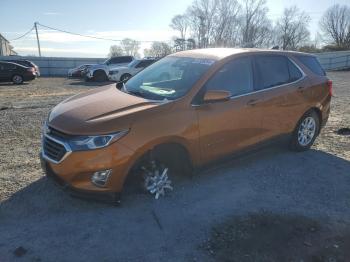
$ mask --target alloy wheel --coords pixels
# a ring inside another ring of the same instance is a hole
[[[301,146],[307,146],[313,139],[316,133],[316,122],[314,118],[309,116],[310,117],[306,117],[301,123],[298,130],[298,141]]]

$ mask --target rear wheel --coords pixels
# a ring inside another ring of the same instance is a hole
[[[291,149],[295,151],[304,151],[309,149],[313,144],[319,132],[320,126],[320,122],[319,118],[317,114],[314,110],[307,112],[299,121],[297,126],[293,133],[293,134],[290,145]]]
[[[23,77],[20,75],[14,75],[12,78],[12,82],[15,84],[22,84],[23,82]]]
[[[131,75],[129,74],[123,74],[120,79],[120,81],[124,82],[128,81],[131,77]]]
[[[107,76],[105,72],[100,70],[93,73],[95,74],[93,75],[95,80],[96,81],[100,82],[107,81]]]

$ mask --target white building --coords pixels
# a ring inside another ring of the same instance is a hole
[[[17,55],[17,54],[13,49],[13,47],[7,39],[0,34],[0,56],[4,56]]]

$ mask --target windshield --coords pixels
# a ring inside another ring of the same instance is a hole
[[[125,85],[125,91],[131,94],[153,100],[165,100],[163,99],[173,100],[182,97],[191,89],[193,85],[208,69],[215,61],[210,59],[189,58],[183,57],[166,57],[151,65],[130,79]]]
[[[139,60],[135,60],[137,59],[134,60],[128,64],[128,66],[129,68],[133,67],[141,61]]]

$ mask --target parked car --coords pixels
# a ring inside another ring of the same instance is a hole
[[[14,63],[10,62],[0,62],[0,81],[3,82],[12,82],[15,84],[22,84],[24,81],[28,81],[33,80],[36,78],[36,73],[34,68],[32,67],[26,67],[19,64]]]
[[[68,73],[68,77],[75,77],[79,78],[84,77],[84,73],[86,69],[87,70],[91,65],[92,64],[85,64],[83,65],[82,65],[78,67],[71,69],[69,69]]]
[[[98,81],[104,81],[108,80],[108,77],[110,69],[119,66],[126,66],[135,59],[131,56],[120,56],[118,57],[113,57],[108,59],[103,63],[101,64],[91,65],[86,74],[85,77],[87,81],[93,80]]]
[[[146,58],[148,59],[134,60],[128,64],[128,66],[112,68],[109,72],[109,80],[118,82],[121,81],[126,81],[133,76],[145,68],[157,61],[157,59],[151,58]]]
[[[7,60],[5,61],[10,62],[22,65],[26,67],[33,68],[35,69],[36,76],[39,77],[40,75],[40,71],[38,66],[31,61],[27,60]]]
[[[291,149],[297,151],[307,150],[312,146],[322,127],[326,124],[330,111],[332,84],[313,55],[303,53],[253,49],[224,49],[207,49],[179,52],[163,58],[145,69],[124,83],[120,82],[117,89],[111,85],[90,91],[68,99],[53,108],[43,129],[42,162],[46,174],[80,196],[109,197],[117,204],[126,178],[139,179],[144,189],[158,197],[167,190],[172,189],[171,178],[177,173],[189,173],[192,169],[230,155],[234,152],[250,149],[282,137],[287,138]],[[164,80],[165,74],[169,78]]]

